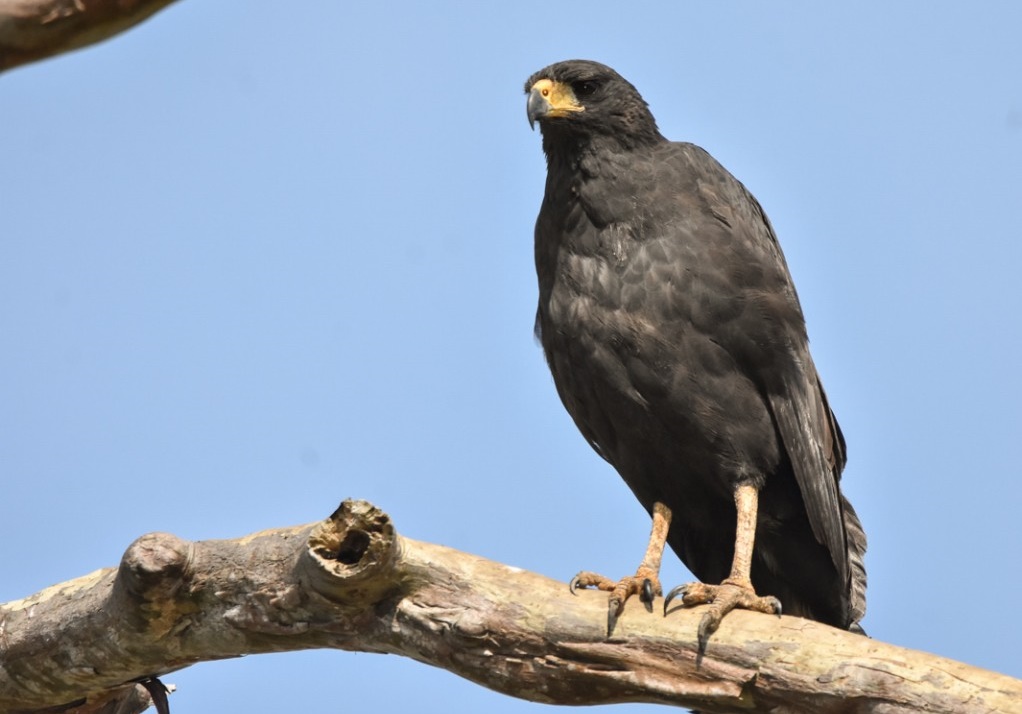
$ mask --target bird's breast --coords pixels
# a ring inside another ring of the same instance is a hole
[[[626,227],[610,226],[562,236],[540,295],[538,318],[541,341],[558,390],[569,412],[589,440],[631,483],[629,463],[691,464],[686,473],[721,490],[719,496],[728,499],[729,480],[748,471],[748,459],[734,450],[744,431],[764,434],[763,443],[754,445],[769,461],[777,458],[777,447],[762,396],[736,365],[732,354],[715,338],[718,327],[733,320],[743,309],[739,303],[724,299],[706,301],[706,281],[687,266],[684,243],[636,239]]]

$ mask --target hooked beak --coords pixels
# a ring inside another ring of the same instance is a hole
[[[575,113],[584,111],[585,107],[579,103],[570,85],[546,79],[540,79],[530,88],[527,104],[527,114],[530,127],[534,129],[536,121],[552,118],[565,117]]]
[[[527,103],[527,113],[530,129],[534,130],[536,121],[546,115],[550,109],[550,104],[535,87],[530,91]]]

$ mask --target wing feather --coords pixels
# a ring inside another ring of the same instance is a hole
[[[836,445],[840,440],[840,432],[833,434],[829,426],[836,423],[824,402],[818,379],[790,385],[786,393],[770,393],[769,403],[777,424],[781,439],[792,466],[814,535],[829,551],[840,578],[847,582],[848,572],[847,544],[838,481],[840,458],[835,450],[825,451],[825,444]],[[815,369],[810,361],[806,366],[815,379]]]

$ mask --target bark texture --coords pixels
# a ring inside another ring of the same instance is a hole
[[[0,0],[0,72],[27,63],[86,46],[106,39],[140,23],[175,0]]]
[[[128,548],[119,566],[56,585],[25,599],[0,605],[0,712],[138,712],[149,697],[136,682],[204,661],[249,654],[318,648],[399,654],[449,670],[475,682],[516,697],[555,704],[650,702],[697,708],[706,712],[1022,712],[1022,681],[935,656],[890,645],[802,619],[745,612],[732,612],[711,639],[705,656],[697,656],[696,631],[702,608],[672,610],[667,617],[646,611],[636,599],[629,601],[611,636],[606,635],[606,593],[587,591],[573,597],[565,584],[461,552],[399,536],[386,513],[363,501],[347,501],[321,523],[265,531],[233,540],[187,542],[165,532],[143,535]]]

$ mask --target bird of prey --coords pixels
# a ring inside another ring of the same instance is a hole
[[[748,190],[701,147],[666,140],[637,89],[612,69],[590,60],[558,62],[532,75],[526,82],[528,122],[539,124],[548,169],[544,196],[535,229],[535,259],[540,291],[535,327],[561,400],[589,444],[616,469],[654,521],[648,549],[635,575],[616,582],[593,572],[578,573],[571,586],[609,590],[608,627],[612,628],[628,597],[637,593],[648,606],[661,591],[658,568],[666,541],[700,581],[674,588],[664,605],[679,595],[684,606],[710,604],[699,625],[700,649],[733,608],[793,614],[855,631],[865,611],[864,531],[839,486],[846,446],[810,355],[804,317],[776,236],[761,206]]]

